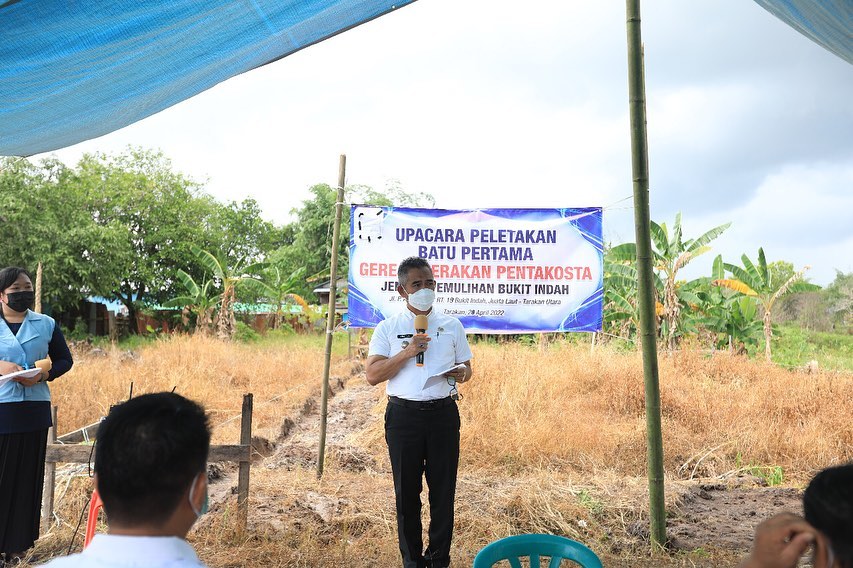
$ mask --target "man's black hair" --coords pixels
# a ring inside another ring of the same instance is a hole
[[[844,568],[853,568],[853,462],[844,465],[828,468],[818,473],[811,481],[804,493],[803,500],[805,518],[808,523],[821,532],[829,539],[837,562]]]
[[[210,429],[207,416],[200,405],[177,394],[164,392],[143,395],[114,407],[98,428],[95,464],[98,489],[109,521],[131,526],[158,524],[166,521],[176,509],[195,477],[201,472],[206,475],[206,465],[210,443]]]
[[[18,267],[7,267],[0,270],[0,292],[4,292],[8,288],[18,279],[21,274],[26,275],[32,282],[32,278],[30,274],[26,269]]]
[[[399,264],[398,269],[398,281],[401,286],[405,286],[408,274],[409,271],[413,269],[427,269],[431,271],[431,268],[429,264],[425,259],[418,257],[408,257]]]

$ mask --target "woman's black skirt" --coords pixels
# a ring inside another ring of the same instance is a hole
[[[40,518],[46,451],[47,429],[33,432],[5,434],[0,434],[0,552],[9,553],[23,552],[32,547],[39,534]]]

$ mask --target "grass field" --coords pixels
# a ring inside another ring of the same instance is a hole
[[[473,342],[475,379],[464,386],[462,448],[457,509],[456,566],[467,566],[478,548],[500,535],[540,530],[579,538],[611,560],[611,565],[660,566],[732,565],[735,552],[709,549],[647,559],[647,546],[630,534],[634,525],[646,523],[645,432],[642,366],[639,354],[559,339],[545,346],[516,343]],[[729,355],[684,351],[660,356],[660,377],[668,508],[678,501],[679,482],[697,477],[718,479],[725,474],[748,473],[778,484],[800,487],[821,467],[853,459],[853,374],[824,370],[810,374]],[[279,467],[270,460],[253,465],[249,535],[235,531],[232,508],[216,508],[191,538],[210,566],[393,566],[398,564],[391,485],[380,417],[384,408],[382,390],[374,388],[366,411],[374,420],[347,438],[348,449],[370,457],[375,466],[354,470],[331,458],[324,479],[317,482],[312,468]],[[235,443],[239,438],[239,417],[242,394],[252,392],[255,398],[254,433],[276,441],[285,418],[298,416],[306,400],[317,396],[323,367],[322,337],[292,336],[250,344],[227,344],[199,337],[174,337],[138,346],[131,354],[119,347],[81,356],[71,373],[52,385],[62,433],[97,420],[113,404],[126,398],[132,380],[135,394],[171,389],[203,403],[212,416],[215,443]],[[38,554],[63,553],[91,485],[87,478],[70,476],[57,510],[63,524],[37,545]],[[305,515],[305,495],[321,494],[337,502],[332,520],[324,523]],[[336,337],[332,375],[346,377],[350,372],[345,334]]]

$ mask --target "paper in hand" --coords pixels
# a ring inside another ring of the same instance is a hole
[[[26,369],[10,373],[4,375],[0,375],[0,386],[18,377],[29,378],[35,377],[41,373],[41,369],[37,368],[31,369]]]
[[[422,388],[423,391],[434,386],[441,384],[446,381],[446,377],[444,375],[449,372],[467,366],[463,363],[459,363],[443,370],[429,377]]]

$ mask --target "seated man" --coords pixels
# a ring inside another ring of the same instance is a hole
[[[751,554],[739,568],[795,568],[810,545],[814,544],[813,568],[853,568],[853,462],[846,465],[829,468],[820,472],[812,479],[803,496],[805,518],[789,513],[777,515],[760,524],[757,529]]]
[[[52,568],[83,567],[164,567],[203,566],[192,548],[185,540],[188,531],[207,506],[207,480],[206,469],[210,440],[210,429],[204,410],[197,404],[179,395],[171,393],[157,393],[140,396],[113,408],[98,428],[95,463],[95,483],[102,500],[109,527],[108,534],[98,534],[82,553],[54,560],[46,565]]]

